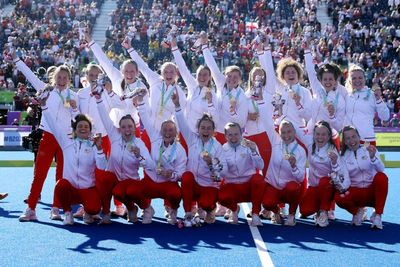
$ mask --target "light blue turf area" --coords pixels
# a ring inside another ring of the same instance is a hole
[[[32,178],[33,168],[0,168],[0,191],[7,191],[10,195],[0,202],[0,238],[1,246],[0,266],[164,266],[260,266],[261,264],[252,236],[241,211],[240,226],[229,225],[219,218],[216,224],[189,229],[180,229],[175,226],[168,225],[163,217],[163,208],[161,200],[152,201],[156,211],[156,217],[151,225],[129,224],[122,219],[115,219],[111,226],[84,225],[80,219],[74,226],[63,226],[61,221],[52,221],[48,219],[53,193],[55,168],[51,168],[42,193],[42,201],[36,209],[40,222],[19,223],[18,217],[26,207],[22,200],[27,196]],[[390,178],[389,192],[384,217],[384,231],[370,230],[368,222],[360,227],[349,226],[350,215],[337,208],[338,220],[325,229],[320,229],[313,226],[312,220],[300,220],[295,227],[274,226],[265,220],[264,226],[259,228],[275,266],[399,266],[400,252],[400,214],[399,209],[400,181],[399,177],[400,169],[387,169],[387,173]],[[179,216],[184,215],[181,208]]]

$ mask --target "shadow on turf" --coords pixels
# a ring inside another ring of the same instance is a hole
[[[268,243],[287,243],[292,248],[297,248],[309,251],[329,252],[325,249],[320,249],[318,245],[322,244],[344,248],[359,249],[368,249],[390,253],[398,253],[400,251],[383,249],[381,244],[388,245],[393,245],[400,244],[400,240],[398,236],[400,232],[400,225],[388,222],[384,222],[384,230],[370,229],[371,224],[366,222],[361,226],[357,227],[351,225],[349,221],[341,220],[336,219],[334,222],[330,222],[329,226],[325,228],[317,228],[311,220],[298,220],[296,226],[292,227],[288,227],[277,225],[267,224],[263,227],[259,229],[264,241]],[[380,245],[379,247],[372,245],[375,243]]]
[[[53,222],[39,221],[37,223],[63,229],[71,233],[85,235],[88,239],[83,243],[76,247],[67,249],[81,253],[91,253],[91,250],[110,251],[116,250],[113,248],[103,247],[98,244],[103,241],[114,241],[126,244],[133,245],[143,244],[151,239],[160,246],[159,249],[169,250],[184,253],[189,253],[194,252],[202,248],[209,248],[219,250],[231,250],[233,246],[254,247],[254,242],[248,229],[247,224],[235,225],[231,225],[218,221],[213,225],[205,225],[200,227],[190,228],[181,228],[167,224],[163,218],[154,217],[152,224],[146,225],[142,225],[140,221],[134,224],[129,224],[122,220],[113,220],[112,225],[85,225],[78,219],[73,226],[65,226],[60,222]]]
[[[22,212],[18,210],[16,211],[12,211],[4,210],[1,206],[0,209],[0,217],[9,218],[18,218],[21,213]],[[15,214],[17,215],[12,215]]]

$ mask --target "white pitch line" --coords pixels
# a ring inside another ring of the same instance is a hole
[[[244,215],[247,220],[253,239],[255,243],[260,260],[263,267],[274,267],[274,265],[268,251],[266,244],[263,240],[261,235],[257,227],[251,226],[251,218],[247,218],[247,213],[248,215],[251,211],[249,205],[246,203],[242,203],[241,206],[244,213]]]

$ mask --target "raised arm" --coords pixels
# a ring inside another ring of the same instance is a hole
[[[202,51],[203,53],[204,59],[206,64],[210,69],[213,79],[216,85],[218,90],[222,90],[225,84],[225,77],[221,72],[218,67],[216,62],[209,49],[208,46],[203,45]]]
[[[140,71],[147,81],[149,84],[151,90],[152,86],[152,85],[162,80],[161,76],[157,74],[157,73],[150,69],[148,65],[136,51],[135,51],[132,47],[128,49],[128,52],[131,58],[137,63],[139,71]]]
[[[271,112],[268,108],[266,102],[263,100],[259,100],[258,99],[257,104],[259,108],[260,117],[259,120],[261,120],[264,125],[267,134],[272,144],[273,143],[274,143],[281,140],[281,139],[280,135],[276,132]]]
[[[326,94],[326,92],[324,88],[318,79],[317,76],[316,72],[314,68],[313,58],[310,50],[306,50],[304,55],[305,59],[305,66],[308,78],[309,79],[313,94],[320,99],[323,99]]]
[[[173,56],[174,56],[175,62],[177,65],[180,73],[188,89],[188,95],[193,95],[193,93],[198,84],[196,79],[193,77],[191,73],[187,67],[185,62],[179,49],[176,45],[176,40],[174,44],[174,42],[172,42],[172,46],[171,48]]]
[[[97,99],[96,97],[97,107],[98,111],[103,124],[111,140],[110,141],[117,139],[121,136],[120,135],[117,129],[114,125],[107,111],[102,99],[101,98]]]
[[[26,64],[19,58],[15,58],[14,61],[15,64],[18,70],[21,71],[26,78],[38,92],[42,90],[46,87],[46,84],[38,78]]]
[[[141,122],[142,122],[145,129],[149,136],[150,140],[155,140],[160,137],[160,131],[152,126],[152,124],[148,115],[148,112],[145,101],[142,99],[143,100],[139,102],[138,109],[139,114]]]
[[[266,49],[263,54],[259,56],[259,59],[261,67],[263,68],[266,73],[266,88],[267,92],[271,94],[275,94],[277,83],[277,79],[273,63],[272,54],[271,49],[267,46],[266,45]]]

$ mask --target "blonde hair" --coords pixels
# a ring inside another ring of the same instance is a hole
[[[296,132],[295,128],[292,122],[289,121],[285,119],[284,120],[283,119],[279,125],[279,133],[280,133],[282,128],[285,126],[289,126]]]
[[[263,73],[263,79],[262,86],[265,86],[266,84],[266,73],[264,69],[256,66],[252,68],[249,74],[249,80],[246,91],[250,91],[252,89],[253,85],[253,77],[255,72],[258,71],[262,71]]]
[[[71,77],[72,75],[70,70],[68,66],[66,65],[61,65],[57,67],[56,67],[54,71],[51,73],[51,77],[49,77],[50,84],[54,86],[56,85],[56,78],[58,74],[62,71],[65,71],[69,77],[69,84],[71,81]]]
[[[212,84],[211,71],[209,67],[208,66],[200,65],[197,70],[196,73],[196,80],[197,80],[199,75],[201,71],[205,70],[206,72],[207,70],[210,76],[210,79],[207,85],[207,86],[211,88]]]
[[[167,67],[172,67],[174,68],[176,73],[175,82],[177,81],[178,77],[178,70],[177,65],[172,62],[166,62],[162,64],[160,68],[161,75],[163,75],[164,72]]]
[[[224,73],[226,76],[229,73],[234,72],[238,72],[240,76],[241,79],[242,77],[242,73],[241,69],[237,66],[236,65],[233,65],[226,67]]]
[[[347,78],[345,83],[345,87],[348,92],[348,93],[352,93],[354,91],[351,80],[351,73],[355,72],[356,71],[361,71],[365,78],[365,73],[364,69],[360,66],[355,64],[350,64],[348,71]]]
[[[93,69],[97,69],[100,73],[103,73],[103,71],[101,67],[97,64],[91,63],[89,63],[84,70],[84,73],[87,75],[89,72],[90,71]]]
[[[298,75],[298,78],[299,82],[303,80],[303,70],[300,64],[301,63],[299,63],[291,58],[283,58],[285,59],[281,59],[278,63],[276,72],[277,72],[278,79],[281,83],[286,84],[286,82],[284,79],[284,73],[286,69],[286,68],[291,67],[295,68],[296,71]]]

